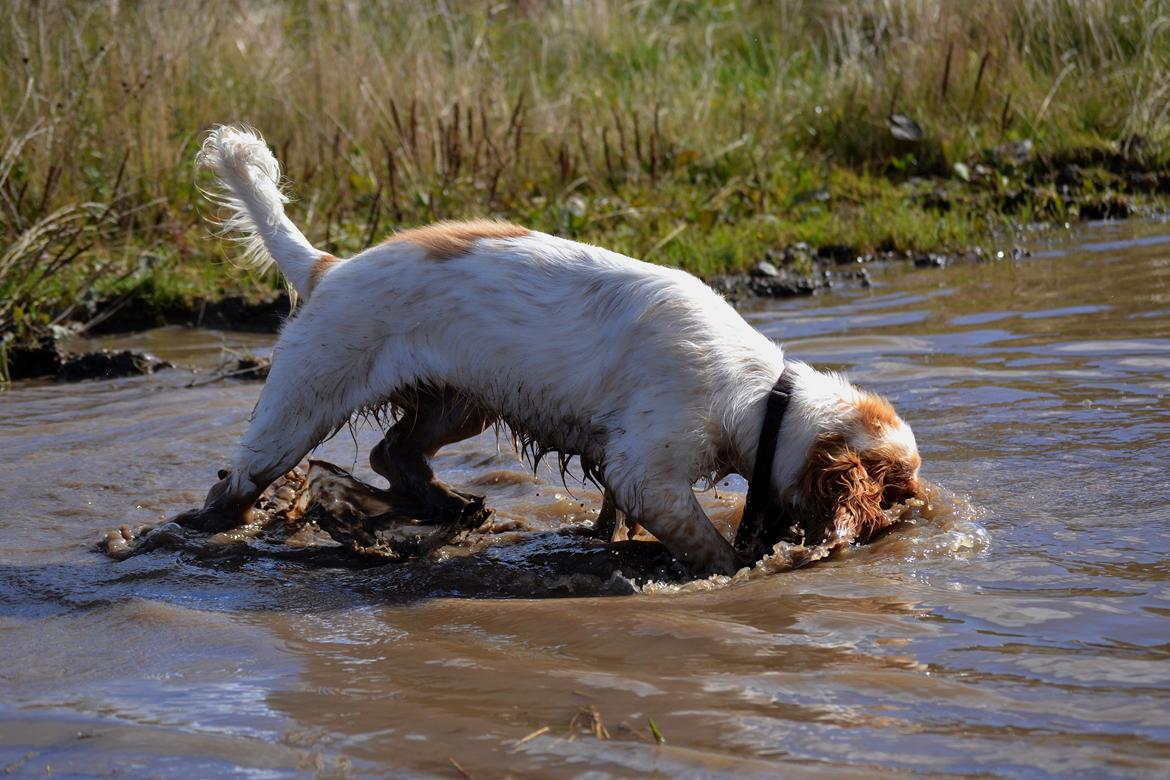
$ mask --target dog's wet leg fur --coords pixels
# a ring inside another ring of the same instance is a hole
[[[430,461],[441,447],[478,435],[491,424],[491,419],[468,404],[452,391],[421,390],[406,403],[402,404],[404,414],[387,432],[384,438],[370,453],[370,464],[373,470],[387,480],[393,490],[408,494],[440,519],[457,519],[469,499],[437,478],[430,465]]]
[[[352,409],[364,408],[379,400],[371,388],[351,381],[339,381],[339,377],[352,376],[351,356],[342,355],[333,360],[318,354],[311,360],[301,359],[313,341],[314,331],[310,318],[302,317],[289,322],[278,344],[269,375],[253,413],[250,426],[234,455],[231,470],[210,489],[202,509],[185,512],[174,519],[182,525],[210,532],[226,530],[245,523],[255,502],[270,483],[293,468],[317,445],[346,422]]]
[[[647,477],[642,479],[627,481],[615,488],[614,495],[616,507],[625,513],[628,518],[635,518],[660,541],[680,561],[700,577],[713,574],[733,574],[744,565],[730,543],[722,537],[710,521],[694,493],[690,484],[661,477]]]

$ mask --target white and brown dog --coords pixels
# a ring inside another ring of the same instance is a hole
[[[770,391],[784,372],[787,410],[766,449],[776,448],[763,501],[810,533],[863,541],[888,523],[883,508],[917,494],[920,459],[912,432],[884,399],[853,386],[842,377],[785,359],[782,349],[750,326],[718,295],[690,274],[498,221],[449,222],[405,231],[344,261],[315,248],[284,214],[279,165],[258,133],[238,127],[217,127],[209,133],[196,160],[223,185],[215,199],[231,213],[226,226],[244,235],[252,264],[276,262],[301,300],[297,314],[285,325],[275,348],[272,369],[230,470],[210,491],[203,509],[180,515],[180,523],[216,531],[242,523],[262,490],[359,411],[392,407],[399,419],[371,454],[371,466],[397,488],[415,490],[440,502],[459,497],[435,478],[427,463],[439,448],[502,423],[535,452],[577,456],[620,510],[649,530],[696,573],[733,572],[750,561],[715,530],[694,495],[693,485],[731,473],[753,475]]]

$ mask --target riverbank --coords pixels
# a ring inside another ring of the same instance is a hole
[[[808,292],[850,272],[864,284],[863,259],[904,257],[928,266],[962,256],[996,258],[1036,228],[1164,208],[1170,193],[1170,98],[1155,75],[1170,70],[1170,18],[1155,4],[1001,0],[977,6],[891,2],[878,4],[585,2],[561,6],[390,3],[350,8],[265,2],[244,6],[218,1],[199,4],[148,4],[128,13],[118,5],[14,3],[12,24],[0,31],[0,99],[11,108],[0,123],[0,330],[7,345],[34,342],[55,325],[106,327],[200,320],[200,314],[241,301],[241,312],[280,293],[276,275],[253,278],[230,265],[239,248],[208,233],[215,212],[201,197],[190,165],[203,131],[214,122],[247,121],[263,131],[287,169],[290,215],[317,246],[347,257],[396,229],[448,218],[494,216],[693,272],[728,291]]]
[[[857,179],[875,190],[891,189],[898,194],[887,200],[891,222],[881,224],[882,240],[854,232],[855,243],[836,243],[837,232],[820,235],[821,243],[778,243],[784,238],[805,234],[823,218],[836,222],[848,214],[876,229],[879,223],[857,193],[821,189],[807,197],[808,205],[796,216],[765,215],[755,227],[739,225],[735,234],[749,230],[733,261],[697,263],[677,262],[677,266],[702,265],[691,269],[735,304],[751,298],[783,298],[809,295],[835,287],[871,286],[870,270],[874,265],[901,263],[922,269],[937,269],[960,263],[993,263],[1020,259],[1030,254],[1021,243],[1090,221],[1123,219],[1165,211],[1170,193],[1170,173],[1147,171],[1129,157],[1084,151],[1083,156],[1060,160],[1033,156],[1031,144],[1014,144],[1006,150],[998,148],[986,162],[958,166],[959,177],[915,177],[896,184],[887,179]],[[227,263],[188,264],[96,293],[103,286],[95,285],[83,305],[71,305],[53,320],[10,322],[0,333],[0,382],[50,375],[65,381],[149,373],[157,367],[149,355],[71,354],[60,350],[59,339],[79,333],[94,335],[140,331],[166,324],[274,334],[292,311],[289,297],[273,274],[255,278]],[[982,225],[968,234],[972,243],[930,242],[924,237],[905,242],[892,239],[887,232],[901,220],[910,225],[940,224],[948,216],[957,224]]]

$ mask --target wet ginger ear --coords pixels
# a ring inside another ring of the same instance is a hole
[[[876,531],[886,524],[881,505],[883,490],[882,471],[879,466],[870,471],[859,454],[848,447],[839,436],[822,436],[814,446],[800,482],[800,495],[813,514],[822,539],[816,539],[817,534],[808,534],[813,542],[839,540],[864,542]]]
[[[863,461],[853,451],[848,451],[846,461],[848,465],[839,472],[836,477],[837,495],[833,518],[833,525],[840,540],[864,542],[876,531],[885,525],[885,517],[881,507],[883,483],[876,475],[870,474]]]
[[[832,479],[833,525],[839,539],[865,541],[886,522],[881,509],[882,482],[871,475],[857,453],[847,449],[840,456],[828,476]]]

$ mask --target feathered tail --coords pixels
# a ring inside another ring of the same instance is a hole
[[[285,215],[283,205],[287,200],[279,188],[280,165],[257,131],[242,126],[216,126],[207,135],[196,158],[196,166],[210,170],[218,179],[219,189],[204,193],[211,201],[225,208],[230,213],[221,223],[225,232],[237,233],[245,247],[243,265],[264,269],[275,260],[294,292],[304,297],[309,292],[313,267],[323,253],[312,246],[302,233]]]

